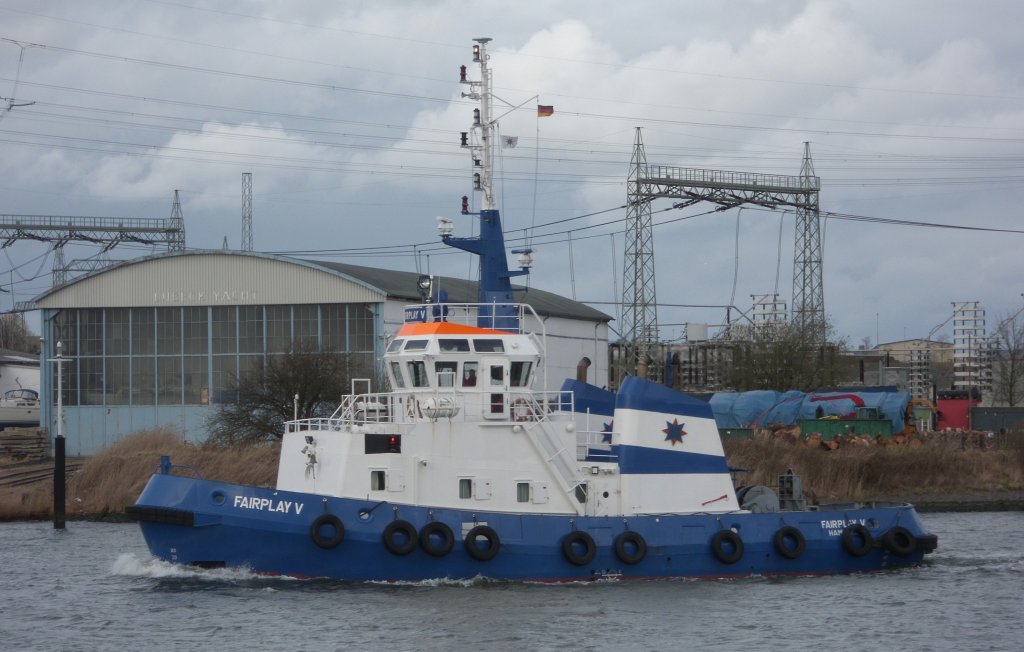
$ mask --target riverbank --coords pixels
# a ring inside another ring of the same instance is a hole
[[[777,486],[778,476],[793,468],[801,477],[804,494],[810,503],[877,500],[911,502],[922,512],[1024,510],[1024,447],[1019,440],[1009,440],[986,447],[964,448],[939,438],[914,447],[853,447],[829,451],[773,439],[725,440],[726,453],[731,467],[737,469],[737,484]],[[174,432],[158,431],[131,436],[93,457],[82,459],[80,466],[69,474],[66,501],[67,518],[122,519],[125,507],[134,503],[163,455],[170,455],[175,465],[183,465],[183,472],[240,484],[272,487],[275,482],[280,445],[240,447],[200,446],[183,443]],[[27,464],[0,459],[0,521],[50,519],[52,515],[52,461]],[[32,482],[5,483],[14,473],[37,478]]]

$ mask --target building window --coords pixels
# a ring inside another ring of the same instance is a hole
[[[208,351],[208,309],[204,307],[183,307],[182,312],[182,326],[183,352],[187,355],[205,355]]]
[[[183,356],[182,379],[184,394],[183,401],[185,405],[200,405],[209,403],[208,362],[208,356]]]
[[[79,358],[79,365],[80,401],[81,405],[103,405],[103,358]]]
[[[110,405],[128,405],[130,401],[130,390],[129,357],[108,357],[106,361],[105,404]]]
[[[158,404],[163,405],[182,405],[182,359],[178,356],[173,357],[157,357],[157,388]]]
[[[61,310],[57,314],[53,321],[53,342],[62,342],[62,355],[66,357],[77,355],[78,323],[78,311],[74,310]],[[56,344],[54,344],[54,352],[56,352]]]
[[[131,352],[132,356],[147,355],[153,355],[155,351],[155,329],[154,308],[132,308],[131,313]]]
[[[352,304],[347,306],[348,310],[349,351],[374,351],[374,317],[373,306],[368,304]]]
[[[136,405],[153,405],[155,401],[155,357],[132,357],[131,362],[131,373],[132,391],[131,404]]]
[[[291,305],[274,305],[266,307],[266,339],[267,353],[279,353],[291,351],[292,334],[291,329]]]
[[[472,498],[472,478],[459,478],[459,499],[467,499]]]
[[[128,355],[130,346],[129,325],[130,310],[123,308],[105,310],[105,348],[103,352],[106,356],[115,355]]]
[[[347,351],[346,334],[346,306],[342,304],[324,304],[320,306],[321,330],[321,348],[326,351]]]
[[[294,310],[294,340],[297,350],[305,350],[314,351],[319,349],[318,305],[295,305]]]
[[[212,354],[232,354],[237,352],[237,337],[238,323],[236,306],[213,306],[211,312]]]
[[[212,363],[212,379],[213,383],[212,398],[212,403],[230,403],[237,402],[238,398],[236,383],[238,376],[238,357],[233,355],[214,355]]]
[[[79,347],[80,355],[85,356],[99,356],[103,354],[103,309],[84,309],[80,311]]]
[[[63,396],[62,401],[65,406],[73,406],[79,404],[79,396],[78,389],[79,385],[78,368],[77,360],[73,358],[64,360],[62,365],[63,369],[63,378],[62,382]],[[54,364],[54,384],[60,382],[57,377],[56,366]]]
[[[264,353],[263,343],[264,320],[262,306],[238,306],[238,353]]]
[[[157,308],[157,355],[176,355],[181,353],[181,308]]]

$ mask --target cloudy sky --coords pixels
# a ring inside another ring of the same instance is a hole
[[[950,315],[952,301],[980,301],[993,322],[1021,308],[1024,180],[1024,7],[1013,1],[942,2],[907,0],[694,2],[677,0],[523,2],[258,0],[0,0],[0,95],[5,110],[0,118],[0,214],[168,218],[175,188],[180,190],[189,249],[240,246],[242,173],[252,174],[255,250],[463,277],[474,275],[473,260],[438,246],[435,215],[455,218],[458,236],[472,234],[471,220],[459,214],[460,196],[471,193],[469,156],[457,145],[475,106],[460,97],[458,66],[471,65],[472,38],[489,36],[496,95],[512,109],[500,119],[500,135],[518,137],[518,147],[500,151],[497,191],[510,245],[529,236],[536,251],[531,285],[585,301],[614,316],[622,288],[626,178],[637,126],[650,164],[796,175],[808,140],[822,188],[825,307],[839,334],[856,344],[926,336]],[[670,199],[653,204],[659,321],[665,338],[679,338],[684,322],[723,323],[726,310],[693,305],[750,307],[751,295],[777,292],[788,302],[792,292],[794,225],[793,214],[749,209],[707,214],[709,204],[672,211]],[[0,254],[0,312],[49,288],[53,253],[43,244],[17,240]],[[119,260],[153,252],[148,247],[120,245],[105,255]],[[97,246],[67,247],[67,260],[103,257]],[[554,105],[555,116],[537,119],[536,103]]]

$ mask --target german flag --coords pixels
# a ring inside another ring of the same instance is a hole
[[[553,115],[554,111],[554,107],[551,105],[537,105],[537,113],[538,117],[549,117]]]

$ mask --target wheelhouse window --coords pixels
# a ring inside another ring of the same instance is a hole
[[[475,351],[480,352],[504,352],[503,340],[499,339],[474,339],[473,342]]]
[[[417,360],[408,362],[408,369],[410,373],[413,387],[429,387],[429,380],[425,364],[425,362],[421,360]]]
[[[490,369],[490,386],[502,386],[504,383],[504,368],[500,365],[492,365]]]
[[[474,387],[477,383],[478,363],[474,361],[466,361],[463,365],[462,387]]]
[[[510,368],[510,384],[514,387],[525,387],[529,385],[530,372],[532,367],[532,362],[526,361],[512,361]]]
[[[472,478],[459,478],[459,499],[467,499],[472,498]]]
[[[456,375],[457,373],[458,363],[453,361],[439,361],[435,363],[435,372],[437,379],[437,387],[454,387]]]
[[[442,338],[438,340],[439,344],[439,348],[441,352],[470,352],[469,341],[465,339],[450,339]]]
[[[405,381],[401,369],[400,363],[396,361],[390,361],[390,367],[395,387],[401,389],[406,387]]]
[[[421,351],[426,349],[427,345],[427,340],[407,340],[404,350],[407,352],[414,351]]]
[[[400,351],[404,342],[404,339],[394,339],[389,345],[387,349],[387,353],[394,353]]]
[[[385,470],[372,470],[370,479],[371,489],[373,491],[381,491],[385,489]]]

